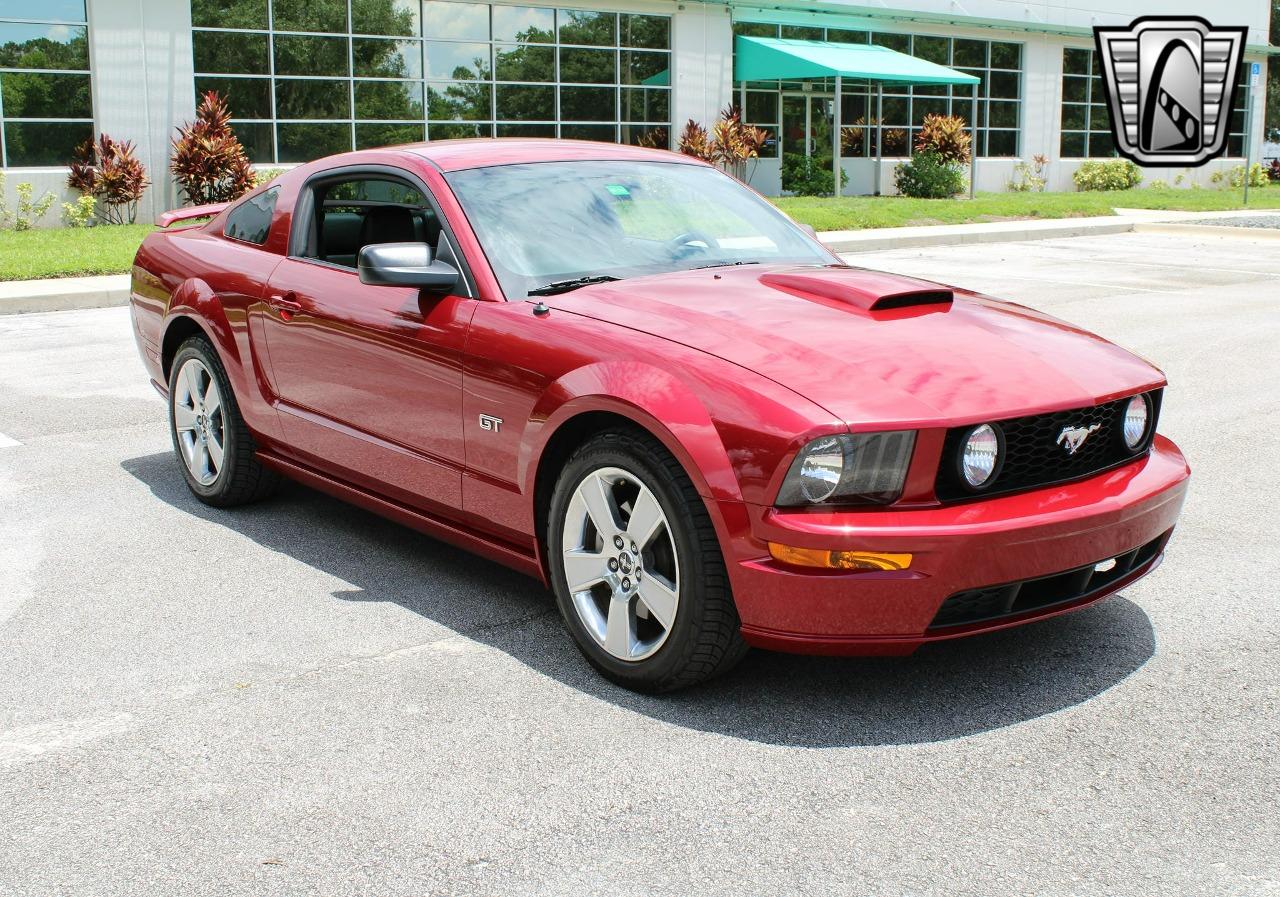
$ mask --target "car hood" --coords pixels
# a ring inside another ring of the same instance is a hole
[[[678,272],[591,286],[545,299],[547,305],[681,343],[768,377],[852,425],[898,426],[951,425],[1089,405],[1164,383],[1162,372],[1143,360],[1097,336],[1032,309],[932,283],[850,267],[765,267],[753,265]]]

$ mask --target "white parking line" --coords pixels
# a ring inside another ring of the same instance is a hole
[[[9,447],[20,446],[20,442],[9,437],[2,433],[0,433],[0,448],[5,448]]]

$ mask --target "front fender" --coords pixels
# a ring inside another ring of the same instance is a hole
[[[816,428],[845,428],[826,412],[782,386],[742,368],[672,344],[657,344],[664,367],[635,357],[583,365],[552,381],[539,397],[527,423],[519,458],[519,482],[525,495],[534,498],[541,461],[554,435],[583,413],[604,411],[622,416],[652,433],[678,460],[704,500],[727,561],[757,557],[766,549],[750,536],[749,503],[765,504],[775,467],[796,450],[798,436]],[[737,563],[728,564],[731,581],[736,578]]]
[[[520,451],[518,475],[527,495],[533,495],[539,462],[551,437],[569,420],[588,412],[608,412],[627,418],[654,435],[678,459],[703,497],[715,501],[742,501],[741,490],[726,449],[708,409],[690,386],[669,372],[638,360],[625,360],[614,362],[599,362],[571,371],[549,384],[533,408]]]

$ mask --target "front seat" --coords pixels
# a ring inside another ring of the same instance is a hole
[[[403,206],[378,206],[369,209],[364,218],[361,233],[360,246],[383,243],[416,242],[420,241],[417,235],[412,212]]]

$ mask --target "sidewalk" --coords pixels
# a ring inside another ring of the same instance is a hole
[[[1019,220],[971,224],[904,227],[825,232],[819,234],[820,242],[836,253],[848,253],[933,246],[1036,240],[1130,232],[1134,229],[1135,219],[1118,216],[1037,220]]]
[[[129,301],[130,287],[130,274],[0,282],[0,315],[69,310],[126,305]]]
[[[1251,233],[1234,233],[1251,229],[1203,226],[1213,219],[1272,214],[1280,215],[1280,210],[1235,210],[1208,212],[1118,209],[1115,216],[1037,220],[1033,219],[970,224],[888,228],[825,232],[818,234],[820,241],[832,251],[843,254],[920,247],[1038,240],[1134,232],[1171,232],[1223,239],[1251,238],[1264,239],[1276,237],[1253,228]],[[130,277],[125,275],[0,282],[0,315],[67,310],[126,305],[129,299]]]
[[[882,250],[965,244],[1024,241],[1131,232],[1167,232],[1220,237],[1245,236],[1262,239],[1267,235],[1223,233],[1223,228],[1200,227],[1196,222],[1270,214],[1280,215],[1280,210],[1234,210],[1199,212],[1117,208],[1115,216],[1106,216],[1039,220],[1031,219],[971,224],[889,228],[826,232],[818,234],[820,241],[833,251],[841,254]]]

